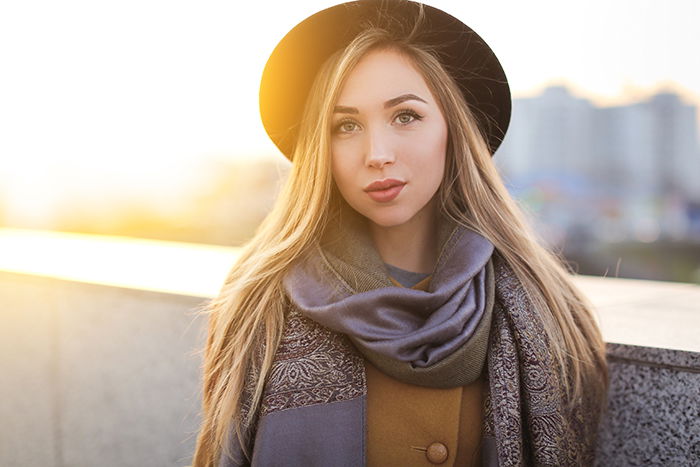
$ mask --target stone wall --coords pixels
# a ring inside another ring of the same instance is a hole
[[[185,466],[190,464],[199,422],[200,388],[200,354],[205,336],[205,320],[195,312],[205,299],[0,272],[0,465],[4,467]],[[608,412],[601,429],[598,466],[700,466],[700,353],[632,345],[608,344],[611,379]],[[689,323],[677,322],[678,327]]]
[[[193,313],[202,299],[12,274],[0,273],[0,421],[0,465],[4,467],[185,466],[191,462],[199,419],[200,350],[204,337],[204,320]]]

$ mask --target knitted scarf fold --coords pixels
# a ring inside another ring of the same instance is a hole
[[[490,261],[494,245],[481,235],[444,219],[440,220],[438,240],[438,260],[427,291],[393,286],[369,235],[368,229],[359,216],[346,213],[342,222],[330,225],[320,243],[300,261],[296,263],[285,277],[284,284],[288,297],[302,314],[328,328],[346,334],[365,357],[382,371],[400,381],[418,385],[443,388],[462,386],[476,380],[481,373],[486,357],[494,294],[494,274]]]

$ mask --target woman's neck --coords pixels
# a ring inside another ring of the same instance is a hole
[[[370,222],[371,233],[376,249],[384,262],[408,271],[423,273],[432,273],[437,259],[437,249],[436,240],[438,231],[437,210],[434,206],[435,199],[431,202],[411,219],[403,224],[397,226],[387,227],[380,226]]]

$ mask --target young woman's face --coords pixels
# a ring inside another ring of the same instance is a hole
[[[393,50],[376,50],[363,57],[347,78],[336,104],[332,120],[332,174],[340,192],[349,205],[377,225],[383,227],[399,226],[411,220],[419,213],[432,214],[436,203],[430,203],[439,188],[444,173],[448,132],[445,118],[422,76],[413,66],[408,58]]]

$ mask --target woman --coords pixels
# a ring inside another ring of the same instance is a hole
[[[606,388],[605,348],[588,304],[558,260],[539,245],[503,185],[491,159],[507,128],[510,114],[510,97],[504,73],[489,47],[466,25],[437,9],[402,0],[378,1],[361,0],[326,9],[300,23],[282,40],[267,63],[261,86],[261,114],[268,134],[293,164],[285,190],[232,270],[219,296],[209,304],[210,324],[204,363],[203,418],[193,465],[499,465],[591,465],[597,428]]]

